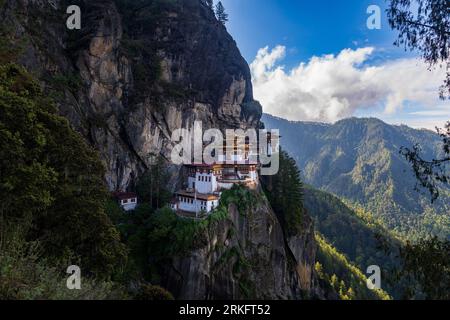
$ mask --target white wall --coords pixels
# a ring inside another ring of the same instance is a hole
[[[128,211],[135,210],[135,209],[137,205],[137,198],[132,199],[122,200],[121,199],[120,203],[122,207],[125,211]],[[127,201],[126,203],[124,202]],[[135,202],[132,202],[133,201]]]
[[[225,183],[219,182],[218,185],[220,188],[228,190],[232,189],[232,188],[234,184],[232,183]]]
[[[219,202],[218,200],[210,201],[206,201],[198,199],[193,199],[187,198],[185,197],[183,198],[189,200],[188,202],[182,201],[180,199],[184,197],[182,197],[179,197],[179,205],[178,206],[180,210],[193,213],[198,212],[200,213],[202,210],[208,213],[212,211],[214,207],[214,209],[218,207]]]
[[[217,181],[217,179],[215,175],[211,173],[212,174],[204,173],[202,174],[198,172],[196,173],[195,186],[198,193],[207,194],[211,194],[217,191],[218,186]]]
[[[196,212],[200,210],[199,206],[198,208],[197,205],[197,204],[194,199],[179,197],[179,209],[183,211],[192,212]],[[182,199],[185,199],[185,201],[180,200]],[[186,202],[186,199],[190,201]],[[192,199],[193,203],[190,202]]]

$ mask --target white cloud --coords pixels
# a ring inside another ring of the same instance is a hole
[[[450,118],[450,104],[446,105],[436,106],[435,108],[428,110],[424,110],[412,112],[409,113],[410,115],[428,117],[443,117]]]
[[[349,49],[342,50],[338,55],[328,55],[320,57],[312,57],[308,63],[302,63],[289,71],[278,63],[286,56],[286,47],[278,46],[271,50],[267,47],[260,49],[250,68],[252,73],[255,94],[255,98],[261,101],[265,112],[292,120],[304,120],[332,122],[353,115],[357,110],[366,109],[382,106],[387,114],[393,114],[404,108],[406,102],[431,107],[438,103],[438,88],[444,78],[444,70],[429,71],[424,63],[415,59],[404,59],[387,62],[381,65],[373,66],[364,64],[374,51],[373,47],[360,48],[355,50]]]

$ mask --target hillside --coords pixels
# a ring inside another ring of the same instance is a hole
[[[416,181],[410,165],[399,153],[401,146],[410,147],[419,142],[422,146],[424,155],[429,158],[436,157],[441,151],[440,138],[431,131],[414,129],[404,126],[393,126],[376,119],[346,119],[333,124],[294,122],[266,115],[262,119],[267,128],[279,128],[282,136],[282,145],[296,160],[306,183],[320,189],[334,194],[364,208],[382,221],[387,228],[409,238],[416,238],[426,235],[433,234],[443,237],[450,237],[450,196],[447,190],[436,203],[432,204],[429,195],[423,189],[421,193],[415,191]]]
[[[315,229],[319,238],[319,251],[317,260],[329,274],[335,273],[347,283],[352,280],[350,276],[357,268],[363,275],[368,266],[375,265],[382,266],[382,277],[386,280],[392,277],[393,270],[399,267],[399,249],[402,245],[401,241],[397,239],[387,230],[369,213],[365,212],[362,208],[352,209],[334,195],[306,186],[304,192],[304,201],[306,210],[313,217]],[[381,287],[396,299],[402,292],[402,286],[398,283],[390,283],[386,281]],[[332,262],[337,259],[341,262]],[[365,291],[360,289],[362,295]]]
[[[0,179],[2,210],[0,229],[0,299],[56,299],[60,298],[101,299],[112,297],[139,299],[171,298],[184,299],[300,299],[315,295],[314,266],[316,250],[313,227],[309,224],[290,232],[288,237],[262,190],[235,190],[208,219],[200,221],[181,218],[166,207],[168,203],[160,189],[167,195],[180,187],[182,166],[169,162],[173,146],[172,133],[180,128],[191,129],[196,121],[200,121],[205,129],[259,128],[262,107],[254,100],[249,68],[232,38],[204,0],[150,0],[46,1],[6,0],[0,2],[0,145],[3,154]],[[88,286],[74,297],[64,292],[67,265],[79,265]],[[110,199],[111,191],[141,192],[151,198],[141,197],[136,212],[124,215],[116,200]],[[72,31],[66,28],[68,4],[78,4],[83,14],[83,29]],[[152,155],[164,161],[164,183],[145,185],[145,177],[161,176],[163,169],[153,167]],[[257,200],[242,208],[249,196]],[[88,291],[98,282],[99,291]],[[155,203],[151,188],[157,190]]]

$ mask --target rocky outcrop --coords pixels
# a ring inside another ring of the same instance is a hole
[[[311,271],[311,261],[315,261],[315,247],[313,235],[309,229],[291,241],[286,246],[284,233],[276,216],[273,212],[265,197],[258,193],[258,200],[248,209],[240,212],[235,204],[230,204],[228,211],[228,218],[212,224],[203,234],[201,244],[198,248],[182,257],[174,258],[171,265],[166,268],[165,285],[177,298],[198,300],[213,299],[301,299],[313,291],[313,275]]]
[[[218,23],[212,11],[201,0],[183,0],[173,1],[149,0],[142,2],[122,0],[72,0],[0,0],[1,35],[17,45],[17,60],[40,79],[45,90],[57,103],[60,113],[68,119],[72,127],[85,137],[99,152],[106,168],[105,180],[111,190],[129,190],[148,167],[150,154],[159,154],[169,160],[172,147],[171,134],[177,128],[191,129],[195,121],[201,121],[204,129],[260,128],[261,106],[253,98],[249,67],[240,54],[235,43],[222,24]],[[313,289],[313,268],[315,249],[311,224],[306,223],[304,233],[286,240],[280,224],[260,189],[258,190],[260,201],[249,210],[241,213],[234,204],[228,208],[228,217],[212,224],[201,237],[200,245],[184,256],[175,258],[165,269],[164,285],[179,298],[198,299],[252,298],[263,299],[297,299]],[[79,4],[82,10],[82,28],[78,32],[66,29],[66,9],[69,4]],[[175,189],[180,168],[172,165],[173,179],[167,184]]]
[[[80,4],[82,11],[82,27],[80,31],[70,31],[65,26],[67,17],[65,11],[70,2],[59,0],[49,1],[5,0],[0,14],[9,27],[15,39],[27,39],[19,61],[40,76],[49,91],[56,88],[58,92],[57,100],[61,114],[68,118],[73,127],[85,136],[100,153],[107,169],[106,180],[111,190],[124,190],[130,188],[148,164],[149,154],[161,154],[169,159],[172,144],[171,135],[174,130],[180,128],[190,129],[196,120],[203,122],[203,128],[249,128],[259,126],[261,107],[253,98],[249,68],[224,26],[217,22],[212,11],[200,0],[166,1],[148,1],[146,6],[137,7],[135,2],[129,0],[127,6],[117,6],[127,1],[102,0],[90,1],[73,1],[69,4]]]

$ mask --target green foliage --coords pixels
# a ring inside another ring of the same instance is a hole
[[[132,39],[126,38],[121,41],[121,50],[128,58],[133,60],[137,63],[133,63],[134,96],[135,94],[139,100],[140,95],[144,95],[148,89],[151,89],[153,85],[159,81],[162,75],[161,60],[157,54],[155,49],[151,42],[141,39]]]
[[[426,160],[421,153],[421,148],[419,144],[416,144],[412,149],[405,147],[401,148],[400,152],[411,164],[419,185],[423,188],[427,189],[430,193],[432,202],[439,198],[441,186],[448,186],[450,183],[450,170],[449,166],[450,162],[450,122],[447,122],[444,130],[438,129],[438,133],[442,139],[442,144],[443,156],[439,159]],[[449,79],[449,86],[450,84],[450,77]],[[449,93],[450,91],[450,85],[449,87]]]
[[[66,119],[58,116],[52,102],[44,96],[38,85],[24,69],[16,65],[10,64],[0,67],[0,200],[2,204],[0,214],[4,222],[21,224],[26,230],[28,239],[39,240],[46,255],[57,259],[65,252],[69,253],[86,274],[92,273],[102,277],[109,277],[115,270],[119,270],[126,255],[124,246],[120,242],[119,235],[103,210],[108,194],[104,184],[104,169],[97,153],[89,147],[81,137],[71,129]]]
[[[168,203],[172,197],[172,193],[168,190],[167,183],[170,177],[168,171],[167,162],[161,155],[150,155],[150,164],[148,169],[140,178],[136,187],[137,194],[141,202],[149,203],[153,208],[157,209],[162,207]]]
[[[146,285],[142,285],[138,293],[135,297],[135,300],[148,301],[153,301],[174,300],[174,298],[172,294],[163,288],[158,286],[151,285],[145,284]]]
[[[336,297],[343,300],[349,300],[353,299],[362,300],[370,300],[374,299],[381,300],[388,300],[392,298],[384,291],[376,289],[372,291],[367,288],[367,279],[358,267],[350,263],[344,255],[340,253],[319,234],[316,234],[316,241],[318,245],[317,261],[315,266],[316,272],[323,286],[327,289],[329,298]]]
[[[421,240],[414,244],[408,243],[402,248],[400,256],[402,261],[402,265],[398,274],[399,278],[404,278],[408,279],[410,285],[409,290],[404,298],[421,298],[433,300],[450,300],[450,241],[446,240],[441,240],[435,237],[430,239]]]
[[[231,190],[226,190],[222,193],[221,197],[220,204],[222,208],[227,209],[230,204],[235,204],[237,207],[241,215],[245,215],[249,210],[252,206],[258,203],[258,197],[256,193],[243,186],[239,185],[234,185]]]
[[[48,261],[43,254],[46,251],[42,247],[39,242],[33,241],[29,242],[25,241],[23,231],[15,226],[8,225],[7,231],[3,232],[0,239],[0,300],[92,300],[115,299],[129,299],[126,291],[119,284],[108,281],[97,281],[83,274],[81,290],[67,290],[66,283],[68,275],[65,271],[70,264],[69,260],[60,259],[59,261]]]
[[[11,31],[4,26],[0,26],[0,65],[6,64],[8,63],[15,62],[20,54],[23,52],[25,44],[27,40],[25,38],[20,40],[13,39],[11,36]]]
[[[324,237],[329,240],[338,251],[346,256],[346,258],[362,270],[365,270],[368,266],[373,265],[383,266],[383,272],[382,276],[385,280],[392,271],[397,268],[399,264],[398,253],[402,243],[394,237],[370,215],[361,208],[357,210],[350,208],[336,197],[323,191],[315,190],[310,187],[305,187],[305,207],[315,222],[315,229]],[[398,283],[393,286],[386,286],[385,289],[395,296],[400,294],[400,287]]]
[[[73,73],[65,75],[61,74],[57,74],[50,78],[47,82],[52,88],[54,90],[57,92],[63,92],[64,90],[68,90],[72,92],[72,93],[76,93],[82,86],[82,81],[79,75],[74,73]]]
[[[187,253],[198,246],[205,245],[207,243],[202,243],[201,234],[207,224],[202,222],[198,222],[194,220],[179,218],[172,210],[165,208],[152,215],[148,224],[148,231],[149,249],[153,257],[157,257],[160,259],[166,259],[175,256],[183,255]]]
[[[121,42],[121,51],[128,59],[132,60],[134,87],[130,93],[131,105],[141,102],[146,99],[151,99],[155,106],[162,107],[160,90],[162,70],[161,61],[158,52],[161,48],[153,38],[148,37],[149,34],[154,34],[160,24],[163,23],[167,13],[178,5],[178,1],[172,0],[116,0],[117,6],[123,17],[123,23],[125,37]]]
[[[336,195],[354,205],[362,207],[365,211],[369,212],[389,230],[404,238],[416,240],[431,234],[441,237],[447,237],[450,233],[450,194],[449,189],[442,188],[440,198],[431,205],[428,193],[419,193],[413,189],[417,182],[409,162],[398,153],[402,146],[411,147],[419,142],[423,146],[421,156],[430,159],[440,159],[442,155],[442,141],[438,135],[430,131],[412,129],[405,126],[392,126],[375,119],[346,119],[331,125],[314,123],[292,122],[266,115],[262,118],[268,128],[280,128],[283,136],[282,143],[284,148],[294,158],[301,169],[304,181],[314,187]]]
[[[251,191],[241,186],[235,186],[234,188],[223,193],[220,204],[209,216],[204,219],[198,220],[182,218],[178,216],[170,209],[166,207],[157,210],[148,203],[140,204],[133,213],[124,213],[115,202],[108,202],[108,213],[119,229],[130,251],[129,260],[125,273],[127,277],[142,278],[154,284],[160,283],[161,277],[161,268],[175,257],[181,257],[189,254],[195,249],[207,246],[207,235],[216,224],[228,218],[228,205],[235,204],[242,215],[251,210],[252,206],[259,201],[257,196]],[[233,261],[235,275],[238,279],[247,268],[247,263],[236,247],[224,253],[220,261]],[[243,288],[251,290],[251,286],[242,279]]]
[[[280,153],[280,163],[279,172],[274,176],[266,176],[262,179],[265,192],[269,201],[278,217],[279,217],[284,228],[287,232],[288,236],[297,234],[302,231],[302,227],[304,211],[303,204],[303,185],[300,177],[300,173],[294,159],[289,156],[283,149]]]

